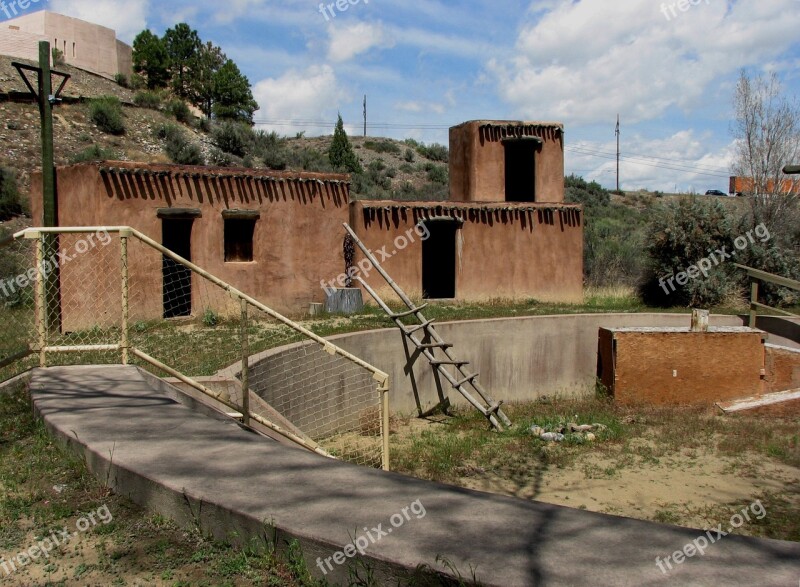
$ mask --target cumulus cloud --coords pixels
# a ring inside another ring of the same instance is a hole
[[[114,29],[118,38],[124,42],[131,43],[136,35],[147,27],[147,15],[149,7],[149,0],[52,0],[50,9],[54,12],[77,18]]]
[[[263,127],[285,134],[309,129],[303,125],[294,125],[285,121],[308,120],[331,120],[331,133],[334,124],[339,102],[345,99],[345,92],[339,87],[334,70],[328,65],[314,65],[302,70],[293,69],[276,78],[267,78],[256,83],[253,88],[253,96],[261,107],[255,114],[255,120],[284,121],[279,123],[267,123]]]
[[[701,1],[684,12],[669,10],[673,2],[660,3],[649,0],[628,0],[614,4],[603,0],[583,0],[579,2],[560,2],[544,14],[532,10],[534,21],[522,27],[518,37],[513,58],[489,60],[487,68],[497,86],[500,96],[524,118],[553,118],[572,124],[596,122],[622,112],[631,123],[657,118],[673,107],[687,109],[699,103],[719,80],[743,67],[761,65],[781,55],[796,42],[800,18],[796,0],[740,0],[735,3],[718,0]]]
[[[344,62],[352,59],[359,54],[364,53],[374,48],[391,48],[395,43],[392,36],[385,29],[381,23],[356,22],[351,24],[331,24],[328,29],[329,33],[328,58],[334,62]]]

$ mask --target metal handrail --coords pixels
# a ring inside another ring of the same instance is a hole
[[[127,239],[133,237],[177,262],[221,288],[243,305],[243,314],[246,315],[245,305],[261,311],[318,344],[331,355],[337,355],[357,365],[372,374],[373,379],[378,382],[377,390],[381,396],[382,429],[383,445],[382,468],[389,470],[389,375],[293,321],[177,254],[132,227],[124,226],[83,226],[79,227],[56,227],[28,228],[14,233],[12,237],[3,240],[0,247],[20,238],[39,239],[44,234],[76,234],[100,232],[119,233],[122,244],[123,267],[127,267]],[[239,408],[195,379],[179,373],[138,349],[131,347],[128,338],[127,309],[127,272],[123,270],[123,314],[122,339],[119,345],[104,345],[73,347],[50,347],[46,345],[43,323],[39,325],[39,343],[30,351],[40,353],[40,365],[44,366],[46,352],[67,352],[83,350],[121,350],[123,364],[127,364],[129,352],[180,379],[185,383],[234,410]],[[251,418],[294,442],[320,454],[327,454],[315,442],[301,438],[258,415],[250,413],[246,400],[241,408],[245,411],[244,418]],[[39,284],[37,295],[43,299],[43,284]],[[243,376],[247,369],[247,357],[243,357]],[[40,245],[37,252],[37,263],[42,263]],[[243,389],[243,401],[249,392]],[[246,375],[242,384],[247,385]]]

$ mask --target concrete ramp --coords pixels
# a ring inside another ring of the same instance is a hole
[[[335,461],[274,442],[243,429],[234,422],[208,417],[174,401],[131,366],[37,368],[31,378],[31,393],[36,410],[58,438],[85,457],[90,469],[116,491],[183,524],[195,524],[221,538],[242,542],[255,538],[275,540],[282,549],[290,539],[298,539],[311,571],[337,584],[347,584],[352,540],[363,546],[362,564],[371,568],[378,583],[396,585],[424,563],[452,576],[436,558],[441,557],[467,579],[474,573],[483,584],[500,586],[567,585],[749,585],[792,587],[800,580],[800,544],[727,536],[681,563],[672,562],[672,570],[661,571],[657,564],[706,534],[702,531],[650,523],[451,487]]]

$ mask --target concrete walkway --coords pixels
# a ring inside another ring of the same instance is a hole
[[[321,576],[316,557],[331,557],[353,541],[367,545],[363,560],[382,584],[398,584],[394,577],[407,575],[423,562],[444,571],[437,554],[467,579],[474,573],[485,585],[508,586],[559,585],[746,585],[796,587],[800,578],[800,544],[729,536],[708,546],[704,556],[696,555],[664,574],[656,565],[656,557],[663,559],[704,535],[703,531],[685,529],[477,492],[337,462],[262,438],[230,422],[217,420],[173,401],[131,366],[37,368],[30,379],[34,406],[54,433],[86,457],[92,471],[119,493],[186,524],[200,524],[204,530],[235,541],[253,537],[277,541],[281,545],[298,538],[311,571]],[[325,577],[333,583],[347,584],[347,564],[340,566],[330,559],[333,570]]]

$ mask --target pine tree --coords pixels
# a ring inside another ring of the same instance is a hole
[[[144,76],[147,81],[147,87],[152,90],[157,88],[164,87],[168,84],[170,79],[169,68],[170,62],[165,44],[159,37],[148,30],[142,30],[133,41],[133,63],[134,71]]]
[[[190,97],[191,89],[192,66],[196,65],[197,56],[201,49],[202,43],[196,30],[191,29],[187,23],[180,23],[173,28],[166,30],[163,40],[170,60],[173,88],[178,96],[185,98]]]
[[[253,98],[248,78],[242,74],[234,62],[228,59],[213,76],[213,113],[217,118],[241,121],[252,124],[253,114],[258,108],[258,104]]]
[[[362,173],[363,170],[357,157],[354,152],[344,129],[343,120],[339,113],[332,141],[329,152],[329,158],[331,163],[335,169],[345,170],[351,173]]]

